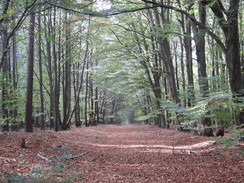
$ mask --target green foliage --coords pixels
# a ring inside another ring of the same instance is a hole
[[[231,136],[225,136],[221,137],[221,140],[217,143],[225,147],[226,148],[230,148],[234,146],[237,146],[239,143],[244,141],[244,129],[235,129],[230,132],[231,134]],[[239,155],[244,156],[244,148],[242,147],[240,147],[239,151]]]
[[[57,150],[57,154],[54,155],[48,158],[54,161],[52,161],[53,166],[52,171],[48,170],[38,167],[33,167],[31,171],[30,171],[24,176],[14,173],[6,175],[5,180],[9,183],[50,183],[54,182],[61,183],[72,183],[76,181],[80,180],[83,178],[76,172],[71,173],[67,176],[64,171],[64,169],[70,167],[69,162],[71,159],[84,155],[85,153],[78,155],[71,154],[68,149],[64,146],[60,148],[58,146]],[[22,159],[22,156],[18,157]],[[58,179],[56,179],[56,176],[58,176]]]
[[[82,180],[82,178],[76,173],[72,174],[72,175],[62,178],[62,180],[57,180],[51,177],[48,178],[42,177],[35,178],[30,181],[30,183],[55,183],[53,182],[58,183],[73,183],[77,181]]]
[[[233,104],[231,96],[225,93],[216,93],[209,97],[206,108],[209,112],[210,114],[207,116],[211,117],[212,121],[216,122],[214,123],[222,127],[226,128],[232,124],[233,118],[232,112],[233,108]]]
[[[6,175],[6,179],[7,183],[55,183],[72,183],[76,181],[82,180],[82,177],[77,173],[75,172],[70,175],[65,177],[64,175],[61,181],[59,177],[59,180],[54,178],[55,177],[55,173],[54,175],[45,175],[47,176],[41,175],[36,176],[38,177],[31,178],[27,178],[18,174],[10,174]]]
[[[213,128],[217,127],[221,127],[226,128],[231,125],[232,125],[233,117],[233,108],[235,104],[232,101],[230,94],[226,93],[219,92],[215,93],[212,93],[210,96],[198,101],[195,106],[186,108],[168,101],[163,101],[161,104],[162,108],[170,112],[171,116],[170,120],[171,119],[176,120],[180,119],[182,127],[186,129],[190,129],[194,130],[196,128],[196,124],[201,124],[203,120],[207,117],[211,118]]]
[[[211,7],[216,3],[217,3],[217,0],[211,0],[213,1],[209,3],[208,6]]]
[[[6,175],[6,179],[7,183],[31,183],[29,181],[25,180],[26,179],[22,176],[18,174],[12,173],[14,174],[8,174]]]
[[[189,11],[189,14],[194,15],[192,14],[197,15],[198,14],[197,7],[198,7],[198,3],[194,3],[193,5],[193,2],[189,2],[191,3],[186,3],[185,6],[187,7],[191,7]]]
[[[145,115],[140,114],[135,120],[138,121],[145,121],[152,118],[157,117],[157,113],[153,112],[151,113],[149,113]]]
[[[99,45],[100,49],[95,55],[94,54],[92,59],[99,60],[98,64],[89,70],[89,72],[92,72],[92,76],[93,84],[106,93],[107,99],[108,101],[113,98],[118,98],[121,102],[121,107],[120,111],[116,114],[110,115],[110,117],[113,116],[115,120],[120,120],[126,116],[122,113],[126,113],[136,108],[138,99],[142,98],[141,96],[144,88],[148,87],[148,82],[146,82],[143,70],[138,63],[134,56],[131,56],[127,49],[134,43],[129,35],[121,33],[119,34],[119,38],[123,45],[117,42],[99,42],[98,44],[96,39],[96,44],[95,46]],[[108,37],[116,39],[117,38],[110,35]],[[108,34],[108,32],[104,32],[104,36]],[[116,31],[119,32],[123,30],[117,29]]]
[[[2,105],[4,103],[6,110],[8,110],[9,116],[8,114],[8,118],[2,119],[4,118],[0,118],[0,126],[6,124],[6,121],[9,121],[9,125],[13,125],[21,123],[23,121],[25,101],[24,97],[21,95],[20,94],[20,89],[14,89],[12,81],[10,81],[7,83],[7,87],[5,87],[6,92],[7,90],[7,94],[6,98],[3,99],[1,96],[0,101],[0,105]],[[0,110],[0,116],[4,115],[1,113],[4,111]],[[14,112],[16,109],[17,113]]]
[[[54,182],[61,183],[72,183],[76,181],[80,180],[83,178],[76,172],[71,172],[68,177],[64,172],[63,169],[69,167],[69,160],[79,156],[69,153],[68,149],[65,146],[57,149],[57,154],[48,158],[55,160],[53,164],[54,166],[52,170],[52,171],[47,170],[37,167],[32,168],[32,170],[28,172],[29,173],[25,176],[20,175],[15,173],[9,174],[8,174],[3,178],[9,183],[50,183]],[[56,179],[56,176],[58,176],[58,179]],[[79,155],[82,156],[83,154]]]

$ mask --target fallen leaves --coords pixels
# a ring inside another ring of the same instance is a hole
[[[60,132],[48,131],[37,131],[33,133],[17,132],[6,134],[0,134],[0,177],[6,178],[7,175],[18,175],[22,178],[30,180],[38,177],[42,179],[52,179],[56,182],[69,179],[73,182],[138,182],[143,183],[160,182],[202,182],[220,183],[229,182],[244,182],[244,160],[243,156],[236,156],[238,153],[238,148],[231,148],[225,152],[221,150],[214,140],[208,137],[193,136],[189,133],[184,133],[159,128],[155,126],[143,125],[129,125],[125,126],[105,125],[100,125],[102,126],[74,128],[72,130]],[[26,148],[20,148],[20,143],[22,138],[26,139]],[[241,144],[239,148],[244,147]]]

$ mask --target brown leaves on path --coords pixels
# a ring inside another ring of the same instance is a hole
[[[232,183],[244,182],[244,160],[243,156],[237,156],[239,146],[226,151],[220,150],[214,139],[206,137],[194,136],[189,133],[176,132],[175,130],[168,130],[159,128],[155,126],[143,125],[128,125],[124,126],[108,125],[101,125],[94,127],[83,127],[61,132],[45,131],[37,131],[33,133],[18,132],[14,132],[7,134],[0,134],[0,181],[5,182],[9,175],[16,176],[20,179],[39,179],[45,182],[51,179],[53,180],[49,182],[99,182],[104,183],[108,182],[149,183],[179,182],[214,183],[221,182]],[[26,148],[20,148],[21,138],[26,138]]]

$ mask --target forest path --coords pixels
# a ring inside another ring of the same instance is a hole
[[[119,182],[138,183],[142,183],[146,182],[151,183],[177,182],[181,183],[188,182],[207,183],[228,182],[239,183],[244,182],[244,158],[240,156],[234,156],[238,150],[237,148],[230,149],[228,153],[218,150],[218,145],[214,144],[214,139],[206,137],[194,136],[189,133],[176,132],[175,130],[170,130],[162,129],[156,126],[142,125],[127,125],[123,126],[109,125],[101,125],[93,127],[83,127],[61,132],[45,131],[38,131],[33,133],[15,132],[5,135],[0,133],[0,141],[2,145],[0,148],[0,176],[6,176],[7,173],[16,173],[24,177],[29,177],[38,176],[44,179],[48,177],[54,179],[52,182],[58,182],[58,180],[71,180],[71,182],[99,182],[104,183],[108,182],[115,183]],[[27,139],[27,148],[19,148],[19,142],[23,137]],[[35,172],[38,168],[39,172]]]

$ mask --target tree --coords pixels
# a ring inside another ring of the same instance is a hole
[[[42,47],[41,36],[41,28],[42,30],[41,21],[41,13],[39,13],[38,20],[38,33],[39,31],[38,38],[38,56],[39,72],[39,82],[40,98],[40,109],[41,117],[40,115],[41,125],[41,129],[43,130],[45,129],[44,116],[44,102],[43,85],[43,78],[42,61],[42,52],[41,45]]]
[[[7,28],[4,28],[2,32],[2,45],[3,49],[2,64],[2,100],[2,111],[3,115],[2,116],[5,121],[5,130],[9,131],[9,118],[8,120],[9,112],[7,106],[7,101],[10,99],[8,98],[9,92],[9,71],[10,73],[8,58],[9,53],[8,49],[7,40]]]
[[[3,26],[3,28],[7,25],[9,25],[9,21],[10,17],[17,17],[16,20],[17,21],[13,21],[14,23],[11,30],[10,29],[6,40],[6,46],[8,47],[10,39],[20,27],[33,9],[36,4],[37,0],[33,0],[32,2],[28,3],[24,2],[26,1],[16,4],[14,3],[10,3],[10,0],[5,0],[2,5],[3,7],[3,11],[0,15],[0,26],[1,30]],[[2,55],[0,64],[0,68],[2,67],[4,60],[4,55],[6,54],[7,50],[5,49]],[[19,6],[19,4],[24,4],[24,6]],[[15,10],[18,9],[19,11]],[[20,11],[20,15],[19,13]]]
[[[33,11],[30,15],[29,26],[29,34],[28,53],[28,73],[27,78],[26,97],[26,103],[25,126],[25,131],[28,132],[33,132],[33,118],[32,114],[33,110],[33,82],[34,64],[34,43],[35,25],[35,15]]]
[[[238,104],[238,97],[242,97],[244,96],[243,92],[244,86],[242,79],[240,56],[239,30],[238,21],[239,0],[230,0],[228,10],[225,9],[221,1],[217,1],[213,2],[210,0],[203,0],[199,2],[202,3],[210,7],[212,11],[219,21],[218,20],[219,25],[223,32],[225,37],[225,43],[222,42],[220,37],[215,34],[203,24],[195,19],[194,17],[187,12],[183,10],[173,6],[167,5],[163,3],[159,3],[154,1],[142,0],[144,2],[169,9],[171,9],[181,13],[185,15],[195,24],[201,29],[204,29],[217,43],[221,48],[226,57],[226,61],[229,74],[229,80],[230,86],[235,100]],[[244,123],[244,113],[242,107],[236,116],[236,124],[239,125]]]
[[[208,95],[209,91],[208,79],[207,74],[206,66],[205,47],[205,30],[201,28],[198,28],[194,23],[193,25],[194,39],[196,47],[196,51],[198,67],[198,76],[200,92],[203,97],[205,97]],[[206,8],[204,4],[200,3],[199,4],[199,13],[200,21],[205,27],[206,23]]]
[[[239,27],[238,20],[238,16],[240,0],[230,0],[229,4],[229,8],[227,11],[224,7],[220,0],[219,1],[211,6],[210,7],[212,11],[214,14],[218,19],[219,24],[223,32],[225,37],[226,57],[226,61],[229,74],[229,80],[232,93],[233,93],[235,102],[239,103],[238,98],[239,97],[244,97],[244,87],[243,74],[241,71],[240,48]],[[241,107],[240,111],[237,112],[236,119],[236,125],[240,125],[244,123],[244,114],[243,107]],[[202,2],[208,4],[211,2],[209,1],[204,1]],[[224,17],[226,16],[227,18]]]
[[[183,37],[183,41],[184,45],[186,61],[187,79],[187,105],[190,107],[194,105],[195,96],[194,91],[194,86],[193,69],[192,46],[192,40],[191,35],[192,31],[191,27],[192,27],[190,22],[182,13],[181,15],[181,20],[179,21],[182,29],[182,31],[185,36]],[[181,7],[181,2],[178,0],[177,0],[178,6]],[[182,64],[181,62],[181,66],[183,69],[183,63]],[[184,72],[184,70],[182,70],[182,75]],[[183,56],[181,59],[182,61],[183,62]],[[183,50],[181,54],[183,55]],[[182,77],[184,78],[183,75]]]

